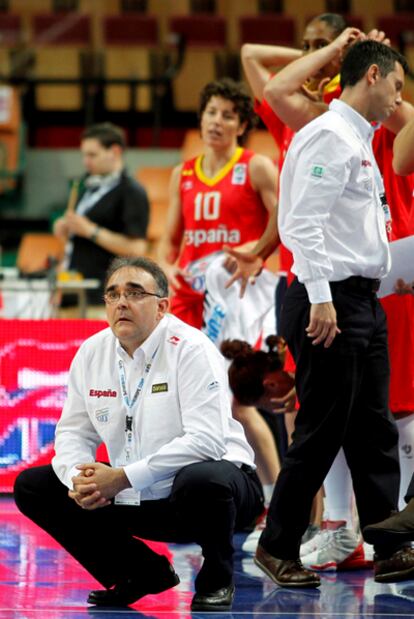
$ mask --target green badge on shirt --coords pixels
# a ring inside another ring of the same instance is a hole
[[[325,170],[323,166],[317,165],[312,166],[311,175],[317,178],[321,178],[323,175]]]
[[[159,384],[154,384],[153,383],[151,392],[154,393],[159,393],[168,391],[168,384],[166,383],[157,383]]]

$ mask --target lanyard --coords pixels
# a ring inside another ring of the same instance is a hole
[[[159,346],[157,346],[149,361],[146,361],[143,374],[139,381],[131,401],[128,395],[125,368],[123,361],[119,358],[118,363],[118,372],[123,400],[127,410],[125,421],[126,444],[125,449],[125,454],[127,463],[130,459],[133,435],[132,429],[133,419],[133,409],[137,403],[144,386],[145,380],[151,369],[154,360],[158,351]]]

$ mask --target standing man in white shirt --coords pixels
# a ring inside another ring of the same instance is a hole
[[[168,313],[168,283],[164,272],[148,258],[117,258],[110,266],[104,288],[109,327],[86,340],[75,356],[70,371],[67,398],[56,430],[55,455],[52,465],[27,469],[15,481],[15,498],[19,509],[50,534],[84,566],[107,589],[90,592],[88,602],[100,606],[126,606],[151,593],[158,593],[178,584],[179,578],[166,558],[155,553],[135,536],[160,541],[195,542],[201,545],[204,562],[195,582],[192,611],[225,611],[231,608],[234,595],[233,570],[233,532],[251,522],[263,510],[263,495],[253,462],[253,453],[245,438],[241,425],[232,418],[224,360],[213,344],[204,334]],[[111,465],[96,462],[96,449],[101,442],[105,443]]]
[[[255,561],[278,585],[289,587],[319,587],[320,579],[317,574],[304,568],[299,559],[300,541],[309,521],[312,499],[322,484],[341,446],[351,471],[361,526],[388,516],[397,506],[400,479],[397,429],[388,408],[389,367],[385,316],[376,296],[380,280],[389,271],[390,259],[386,230],[389,217],[380,174],[372,152],[373,121],[384,121],[399,106],[407,63],[401,55],[381,43],[367,40],[352,45],[345,58],[341,72],[342,96],[330,104],[329,111],[305,126],[293,140],[282,171],[279,212],[279,229],[282,241],[293,253],[295,279],[288,291],[284,302],[281,329],[297,364],[296,385],[300,406],[295,425],[294,439],[283,464],[269,510],[266,527],[260,539]],[[375,546],[374,577],[382,581],[409,578],[414,574],[414,551],[405,544]]]

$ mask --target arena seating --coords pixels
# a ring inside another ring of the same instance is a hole
[[[273,14],[253,15],[246,15],[239,18],[240,40],[240,45],[248,42],[252,43],[273,44],[291,46],[295,46],[295,21],[292,17],[282,14]]]
[[[82,60],[91,49],[91,20],[90,15],[75,13],[42,14],[34,14],[31,21],[32,29],[32,40],[35,52],[36,76],[50,78],[82,78]],[[80,110],[83,106],[82,91],[79,85],[39,85],[36,90],[36,102],[39,109],[44,110]]]
[[[176,109],[182,111],[191,111],[196,110],[198,106],[199,92],[206,83],[225,74],[226,48],[226,21],[222,16],[206,14],[208,15],[192,15],[172,17],[169,21],[169,32],[179,34],[185,38],[187,47],[184,63],[173,84],[173,96]]]
[[[158,36],[158,20],[153,16],[137,13],[128,14],[107,16],[103,17],[104,73],[107,78],[148,78],[152,76],[156,59],[156,52],[159,43]],[[150,87],[144,86],[133,89],[125,85],[108,85],[105,90],[105,106],[108,111],[124,111],[133,108],[143,111],[148,111],[152,107],[151,91]]]

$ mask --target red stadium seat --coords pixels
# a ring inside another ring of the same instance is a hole
[[[36,73],[37,77],[56,78],[81,78],[81,53],[91,46],[91,19],[89,15],[69,12],[53,14],[36,14],[32,16],[32,34],[35,51]],[[36,94],[36,101],[40,110],[56,110],[81,109],[83,105],[80,86],[64,85],[49,86],[45,85],[37,87]]]
[[[184,36],[187,46],[183,66],[174,81],[173,88],[174,101],[176,109],[184,111],[195,111],[198,107],[199,93],[206,83],[221,76],[217,68],[220,60],[226,56],[226,41],[227,31],[225,18],[221,16],[208,14],[198,14],[196,15],[176,16],[169,19],[169,31]]]
[[[21,21],[20,15],[5,13],[0,13],[0,73],[7,76],[10,74],[12,69],[10,59],[10,48],[16,47],[21,41],[22,36]]]
[[[21,19],[20,15],[13,14],[7,13],[0,13],[0,46],[12,46],[16,45],[20,42],[21,36]]]
[[[34,44],[51,45],[69,45],[86,46],[90,44],[91,38],[91,20],[89,15],[85,14],[71,12],[65,13],[45,13],[33,15],[32,20],[32,35]]]
[[[104,57],[105,67],[105,77],[110,78],[132,78],[137,77],[146,78],[151,76],[154,55],[158,45],[158,22],[155,16],[136,13],[106,16],[103,20],[103,37],[105,45]],[[108,85],[105,91],[105,105],[108,110],[120,111],[129,109],[131,91],[128,86],[119,85]],[[150,87],[138,87],[135,94],[136,106],[141,111],[151,109],[152,105]]]
[[[239,18],[239,27],[240,45],[247,43],[276,44],[276,45],[295,46],[295,22],[294,18],[281,14],[264,14],[260,15],[246,15]]]
[[[226,25],[225,18],[219,15],[203,14],[192,15],[176,16],[169,19],[169,28],[171,32],[181,34],[186,40],[187,46],[191,47],[212,48],[221,48],[226,46]]]
[[[385,15],[377,18],[377,25],[378,29],[383,30],[390,39],[393,46],[398,48],[403,41],[404,33],[414,33],[414,12],[401,12],[391,15]]]

